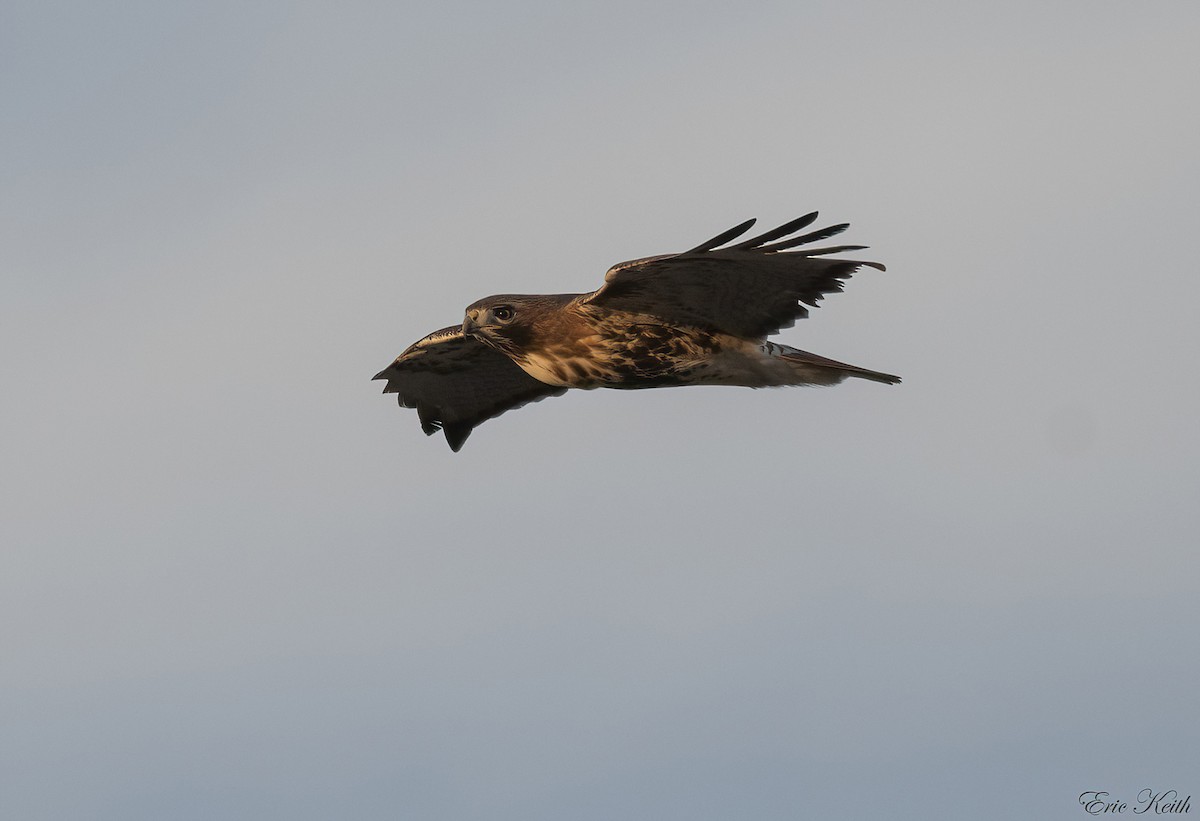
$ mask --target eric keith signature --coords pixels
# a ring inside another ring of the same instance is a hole
[[[1136,802],[1132,807],[1132,814],[1139,815],[1143,814],[1190,813],[1190,796],[1180,797],[1176,789],[1159,792],[1146,788],[1138,793]],[[1107,791],[1087,791],[1079,795],[1078,802],[1089,815],[1120,814],[1131,808],[1128,802],[1113,798]]]

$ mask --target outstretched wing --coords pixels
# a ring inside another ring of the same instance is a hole
[[[566,389],[545,384],[530,376],[505,355],[472,338],[463,336],[460,326],[451,326],[432,333],[411,346],[390,365],[372,379],[387,379],[384,393],[397,393],[400,406],[416,409],[424,432],[430,436],[441,428],[452,450],[458,452],[476,425],[512,409],[551,396],[561,395]]]
[[[863,265],[885,270],[880,263],[824,258],[828,254],[862,249],[866,246],[840,246],[791,251],[787,250],[838,235],[849,226],[843,224],[788,238],[816,220],[816,211],[751,239],[723,248],[719,247],[744,234],[756,221],[751,219],[684,253],[633,260],[613,266],[606,274],[604,286],[583,298],[584,302],[613,309],[648,314],[682,324],[703,327],[745,338],[761,338],[787,327],[808,314],[807,306],[815,306],[827,293],[842,291],[843,281]]]

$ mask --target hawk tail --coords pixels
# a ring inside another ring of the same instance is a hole
[[[855,377],[887,384],[896,384],[902,382],[900,377],[840,362],[787,346],[779,346],[782,350],[777,354],[778,358],[789,365],[798,380],[795,384],[807,384],[830,385],[839,383],[848,377]]]

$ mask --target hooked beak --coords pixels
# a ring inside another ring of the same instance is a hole
[[[465,336],[472,336],[474,332],[478,329],[475,312],[471,312],[466,315],[462,327],[462,334]]]

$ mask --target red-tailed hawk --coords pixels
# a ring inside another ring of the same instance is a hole
[[[843,281],[863,265],[885,271],[883,264],[822,257],[866,246],[844,246],[789,250],[839,234],[849,226],[842,224],[794,237],[790,236],[816,220],[816,211],[749,240],[720,248],[746,232],[756,220],[749,220],[683,253],[643,258],[612,266],[599,290],[583,294],[490,296],[468,306],[463,323],[436,331],[412,345],[373,379],[388,380],[383,393],[397,393],[401,407],[415,408],[425,434],[442,430],[452,450],[457,452],[477,425],[506,411],[575,388],[634,389],[705,384],[758,387],[836,384],[851,376],[894,385],[901,378],[832,360],[766,340],[769,335],[791,326],[828,293],[842,291]]]

